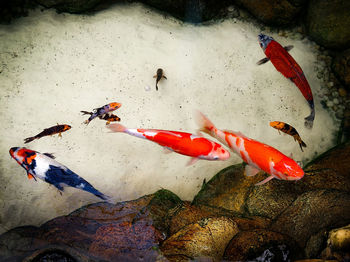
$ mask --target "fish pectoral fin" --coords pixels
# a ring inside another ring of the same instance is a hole
[[[196,157],[192,157],[188,162],[186,165],[187,166],[189,166],[194,164],[200,159]]]
[[[163,151],[165,154],[169,154],[174,152],[171,148],[167,147],[163,147]]]
[[[53,159],[55,159],[55,156],[51,153],[42,153],[45,155]]]
[[[293,45],[290,45],[283,47],[288,53],[290,50],[294,48],[294,46]]]
[[[58,135],[58,136],[62,138],[61,131]]]
[[[257,174],[257,173],[261,170],[250,165],[246,165],[245,168],[245,175],[248,176],[253,176]]]
[[[255,184],[257,186],[258,186],[262,185],[266,183],[274,178],[271,174],[270,176],[265,179],[264,180],[260,182]]]
[[[161,76],[165,79],[167,79],[167,77],[165,75]]]
[[[158,75],[154,75],[153,78],[156,78],[157,76]]]
[[[35,179],[33,180],[37,181],[35,177],[36,176],[34,176],[28,172],[27,173],[28,179]]]
[[[262,59],[257,62],[257,65],[261,65],[269,61],[270,59],[266,57]]]

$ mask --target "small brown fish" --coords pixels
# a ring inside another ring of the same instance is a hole
[[[106,125],[110,124],[110,122],[116,122],[121,120],[121,118],[117,117],[119,116],[112,114],[107,114],[109,113],[102,115],[98,116],[99,119],[106,120]],[[92,112],[84,111],[80,111],[84,114],[88,114],[91,115],[95,114]]]
[[[278,130],[290,135],[294,138],[294,140],[298,142],[300,146],[302,153],[303,151],[303,147],[306,147],[306,145],[302,140],[295,128],[286,123],[278,121],[272,121],[274,122],[270,122],[270,126]]]
[[[48,128],[44,129],[43,131],[35,136],[26,138],[24,140],[25,142],[23,143],[28,143],[36,139],[40,139],[41,137],[58,134],[58,136],[62,137],[61,133],[66,131],[72,128],[71,127],[71,126],[65,124],[61,125],[57,124],[58,125]]]
[[[163,69],[159,68],[158,70],[157,68],[157,72],[155,76],[152,77],[155,78],[156,78],[156,89],[158,92],[158,83],[162,78],[167,79],[167,78],[164,74]]]

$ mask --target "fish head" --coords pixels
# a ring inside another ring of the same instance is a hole
[[[265,51],[265,50],[270,42],[273,40],[275,40],[271,37],[263,34],[259,34],[258,36],[258,40],[261,48]]]
[[[33,160],[36,156],[36,152],[32,150],[28,149],[24,147],[12,147],[9,151],[10,154],[12,158],[13,158],[23,167],[27,169],[28,169]]]
[[[215,143],[213,148],[211,152],[210,152],[206,158],[206,159],[213,160],[227,160],[230,156],[230,152],[228,151],[219,144],[217,143]]]
[[[270,122],[270,126],[277,129],[282,129],[284,124],[282,122],[278,121],[272,121],[274,122]]]
[[[277,175],[278,176],[282,179],[287,180],[297,180],[301,179],[304,175],[304,173],[303,169],[299,166],[297,162],[290,158],[286,156],[284,158],[273,166],[273,171],[272,173]]]
[[[66,131],[72,128],[71,127],[70,125],[66,125],[65,123],[63,130],[64,131]]]
[[[121,107],[122,104],[117,102],[113,102],[108,105],[109,107],[109,111],[112,111],[117,109]]]

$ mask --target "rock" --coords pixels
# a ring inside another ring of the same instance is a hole
[[[250,230],[260,228],[267,228],[271,221],[269,219],[260,217],[251,217],[247,218],[235,216],[235,213],[223,209],[212,207],[204,205],[192,205],[188,202],[184,202],[184,204],[180,208],[176,208],[176,210],[171,210],[168,212],[175,212],[171,219],[170,226],[170,235],[174,234],[186,226],[197,222],[203,219],[218,217],[222,217],[223,216],[228,217],[236,223],[240,230]]]
[[[169,222],[168,211],[181,203],[180,199],[168,190],[160,190],[155,193],[132,201],[121,202],[116,204],[112,204],[105,202],[97,203],[83,207],[66,216],[59,217],[47,222],[38,228],[19,228],[4,234],[0,236],[0,261],[17,257],[21,260],[33,256],[33,252],[39,250],[44,252],[53,246],[71,256],[77,257],[77,254],[84,257],[88,260],[77,259],[77,261],[97,260],[118,261],[134,261],[142,258],[147,261],[155,261],[159,256],[158,247],[159,243],[165,239]],[[20,239],[22,242],[20,249],[16,248]]]
[[[346,89],[344,88],[340,88],[338,91],[340,96],[342,97],[346,97],[347,93]]]
[[[323,249],[327,246],[327,231],[323,229],[314,235],[311,236],[307,242],[305,249],[305,256],[308,258],[319,257],[319,255]]]
[[[306,21],[306,25],[308,33],[317,43],[323,46],[328,48],[339,49],[344,49],[350,46],[350,1],[346,0],[310,0],[307,11]]]
[[[297,21],[296,17],[298,16],[302,9],[303,4],[307,1],[301,0],[261,0],[257,1],[251,0],[236,0],[235,2],[239,5],[245,8],[252,14],[257,18],[263,22],[269,25],[274,25],[283,26],[292,24]]]
[[[47,8],[56,8],[59,12],[78,13],[82,13],[90,10],[99,4],[105,1],[103,0],[78,0],[80,1],[72,0],[36,0],[37,3],[42,5],[46,7]],[[119,1],[114,1],[117,2]]]
[[[305,247],[307,241],[310,237],[318,232],[323,228],[328,229],[335,226],[342,226],[350,222],[350,195],[349,193],[337,190],[330,190],[319,189],[307,192],[301,195],[294,201],[292,205],[285,210],[271,225],[271,230],[277,231],[290,236],[295,240],[296,240],[300,247]]]
[[[227,7],[231,5],[230,1],[226,0],[218,2],[214,0],[180,0],[176,1],[168,0],[144,0],[140,1],[159,10],[164,11],[186,22],[190,22],[197,23],[210,20],[216,17],[222,12],[227,12]]]
[[[193,201],[194,206],[200,204],[218,207],[222,208],[242,214],[245,212],[245,201],[248,194],[255,186],[255,184],[263,179],[260,175],[257,175],[252,177],[248,177],[244,175],[244,165],[240,164],[225,168],[213,177],[208,183],[204,185],[200,191],[195,197]]]
[[[346,86],[349,91],[350,89],[350,49],[347,49],[347,50],[337,55],[333,61],[332,66],[333,71],[340,81]],[[344,88],[345,94],[345,95],[339,94],[342,96],[346,96],[346,92]],[[340,94],[340,89],[339,92]]]
[[[226,247],[230,240],[239,232],[237,224],[229,218],[223,217],[216,218],[203,219],[193,224],[188,225],[164,241],[161,246],[161,250],[170,261],[186,261],[189,259],[194,259],[198,257],[209,257],[218,260],[222,259]]]
[[[332,251],[350,252],[350,225],[347,225],[347,226],[330,231],[329,234],[328,243]]]
[[[300,250],[294,240],[293,240],[288,236],[275,232],[267,230],[254,230],[248,231],[239,232],[230,242],[225,251],[224,260],[233,261],[271,261],[266,258],[267,253],[273,253],[274,261],[289,261],[298,257],[301,255],[298,249]],[[256,260],[254,259],[260,256],[265,253],[265,258],[260,260]],[[281,245],[285,247],[280,250]],[[269,248],[268,252],[265,251]]]

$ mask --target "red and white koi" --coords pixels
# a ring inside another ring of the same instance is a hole
[[[111,124],[105,127],[109,128],[113,132],[123,132],[128,134],[134,136],[152,141],[170,150],[180,154],[193,157],[188,164],[194,164],[198,159],[213,160],[226,160],[230,157],[230,153],[219,144],[206,138],[189,133],[182,132],[176,131],[162,130],[152,129],[129,129],[120,124]]]
[[[261,185],[269,181],[274,178],[285,180],[299,180],[304,176],[304,172],[300,166],[292,159],[288,157],[276,149],[270,146],[244,136],[244,135],[239,132],[221,130],[215,127],[213,123],[203,114],[199,112],[197,121],[201,129],[200,130],[207,133],[229,147],[234,152],[241,157],[243,161],[247,164],[245,168],[245,172],[247,176],[253,176],[262,170],[271,175],[270,176],[256,185]]]
[[[37,180],[38,178],[56,187],[60,192],[60,193],[64,191],[64,187],[68,186],[83,190],[93,194],[98,197],[104,200],[108,200],[109,197],[100,192],[92,186],[92,185],[69,169],[55,160],[53,155],[48,153],[41,154],[39,152],[22,147],[12,147],[9,151],[10,155],[26,170],[28,178]]]

